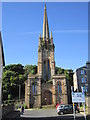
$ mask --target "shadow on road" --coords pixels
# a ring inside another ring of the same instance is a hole
[[[73,116],[58,116],[54,117],[56,116],[52,117],[48,117],[34,118],[27,118],[18,116],[17,118],[13,118],[7,117],[9,118],[4,118],[1,120],[74,120],[74,119]],[[75,120],[84,120],[86,119],[82,116],[83,117],[76,117],[76,119]],[[90,116],[87,116],[87,120],[90,120]]]
[[[20,118],[20,111],[16,110],[18,111],[13,111],[9,113],[4,115],[3,117],[2,115],[2,120],[9,119],[15,119]]]
[[[20,111],[14,111],[9,113],[5,115],[4,115],[2,120],[74,120],[74,119],[73,113],[71,116],[70,114],[57,116],[57,113],[54,117],[53,115],[55,112],[55,111],[51,114],[52,113],[48,114],[52,116],[45,117],[41,116],[42,117],[36,117],[38,116],[34,117],[36,115],[34,114],[36,111],[32,111],[26,112],[26,113],[23,117],[21,114],[20,116]],[[76,119],[75,120],[85,120],[84,116],[76,116]],[[45,111],[45,110],[41,113],[41,111],[37,111],[38,114],[38,112],[44,115],[45,115]],[[87,120],[90,120],[90,115],[88,115],[87,118]],[[29,115],[32,114],[33,114],[33,118],[32,116],[28,116],[28,113]],[[51,111],[47,110],[49,111],[46,110],[48,112],[52,111],[50,110]],[[28,117],[24,116],[27,115],[27,116]]]

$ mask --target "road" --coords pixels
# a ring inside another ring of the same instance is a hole
[[[2,119],[4,120],[7,119],[5,120],[9,119],[7,120],[12,120],[13,117],[13,120],[35,120],[33,119],[38,120],[74,120],[74,119],[73,114],[59,115],[57,114],[56,109],[52,108],[54,109],[45,109],[31,110],[25,110],[24,114],[22,115],[18,114],[20,113],[17,114],[17,112],[12,113],[8,114],[5,118]],[[75,120],[85,120],[82,114],[78,113],[76,115],[76,119]],[[16,117],[15,115],[16,113]]]
[[[51,108],[53,109],[46,109],[32,110],[25,110],[24,114],[20,116],[22,117],[31,118],[29,117],[34,118],[48,117],[57,117],[62,116],[60,115],[58,115],[55,108]],[[76,116],[84,116],[82,114],[78,114],[77,112]],[[73,114],[69,114],[70,118],[72,116],[73,118]],[[64,117],[65,116],[67,116],[67,113],[66,115],[62,115]]]

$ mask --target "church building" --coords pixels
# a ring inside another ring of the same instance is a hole
[[[49,34],[49,29],[47,13],[46,6],[45,4],[44,12],[43,29],[43,33],[41,37],[41,33],[39,37],[38,55],[37,73],[37,74],[32,75],[28,75],[28,78],[25,83],[25,102],[27,106],[27,108],[37,107],[40,108],[44,105],[49,105],[56,106],[57,103],[63,104],[67,104],[68,102],[67,88],[67,84],[66,80],[65,75],[55,75],[55,60],[54,56],[55,46],[53,42],[53,38],[52,33],[52,31],[50,36]]]

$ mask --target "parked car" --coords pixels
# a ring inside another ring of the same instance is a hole
[[[57,113],[60,115],[66,114],[73,113],[73,105],[59,105],[57,108]],[[79,114],[79,109],[77,105],[75,105],[75,113],[78,112]]]

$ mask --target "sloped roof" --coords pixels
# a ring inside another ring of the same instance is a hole
[[[2,41],[1,30],[0,33],[0,44],[2,54],[1,52],[2,55],[3,65],[4,67],[5,65],[4,54]]]

